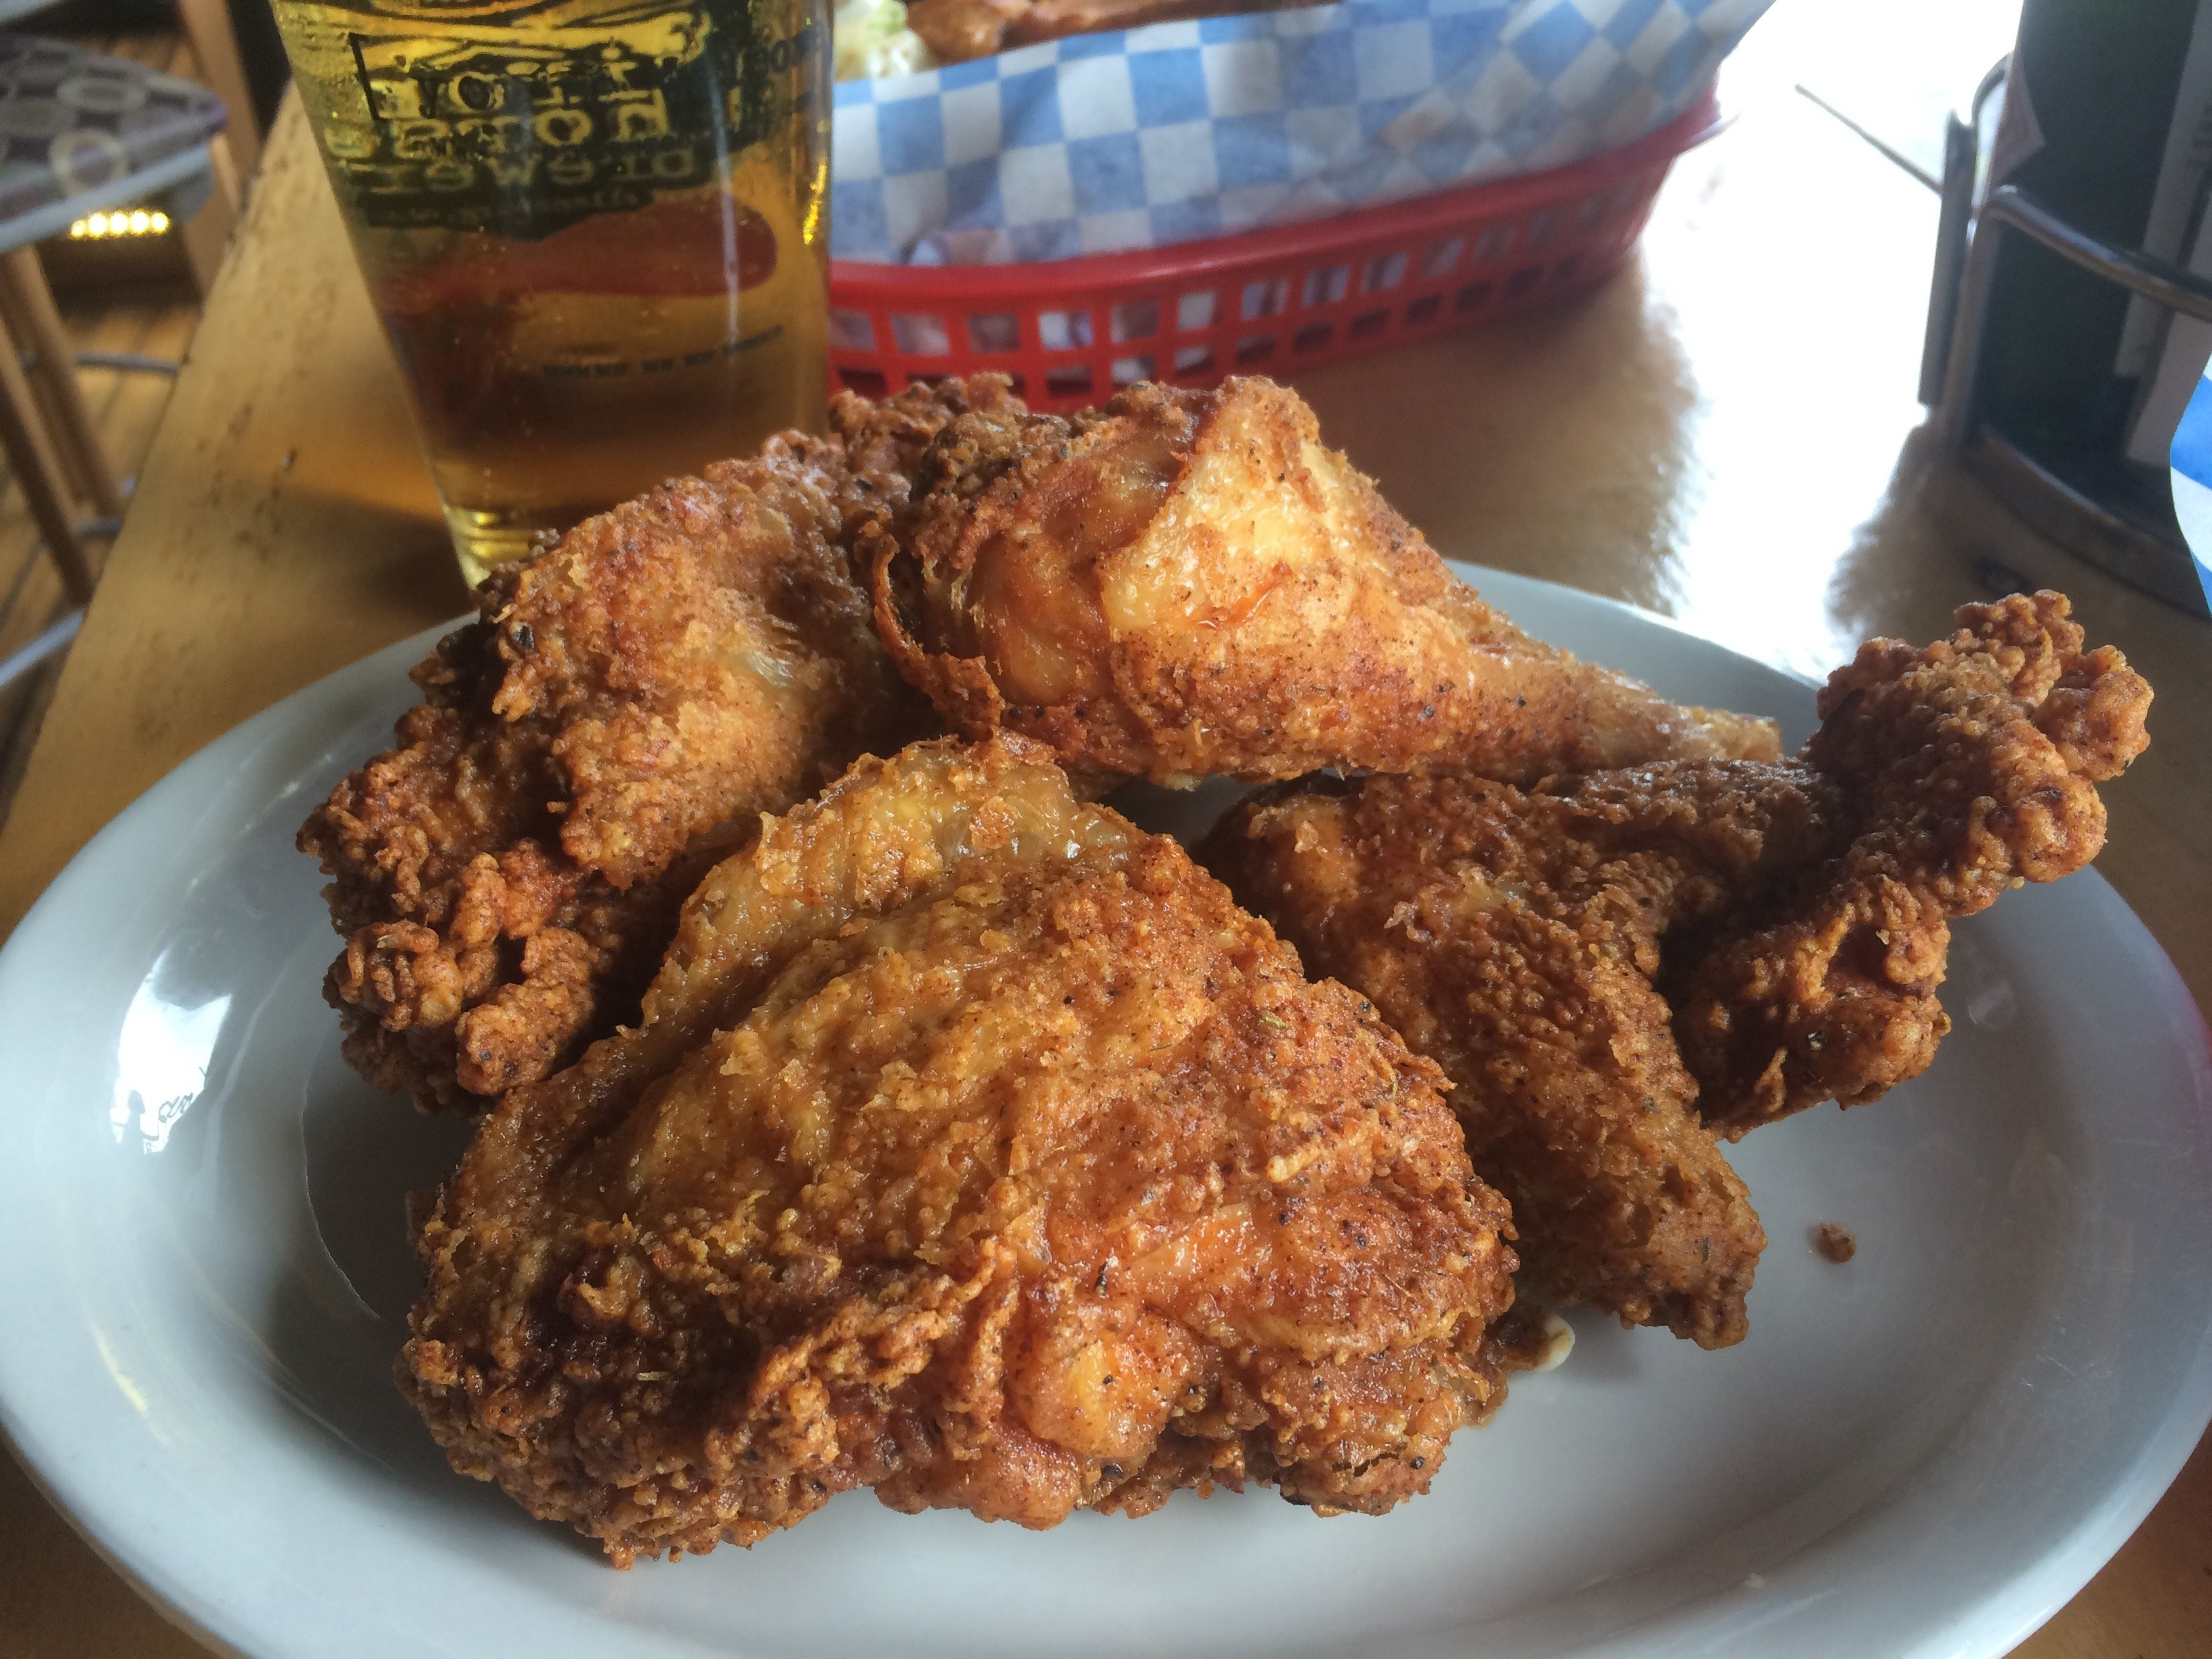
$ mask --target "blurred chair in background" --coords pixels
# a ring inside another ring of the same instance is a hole
[[[90,594],[94,574],[83,544],[114,535],[125,495],[103,453],[76,380],[76,360],[32,245],[95,213],[155,202],[176,226],[197,283],[210,283],[238,210],[238,176],[224,138],[226,100],[207,87],[64,43],[0,32],[0,323],[8,336],[0,356],[0,441],[73,608],[0,664],[0,686],[67,644]],[[228,65],[244,117],[236,132],[258,154],[258,139],[233,47]],[[107,362],[106,367],[173,371],[174,365],[149,360]],[[183,0],[183,21],[210,9],[199,0]],[[29,9],[18,0],[0,0],[0,15]]]

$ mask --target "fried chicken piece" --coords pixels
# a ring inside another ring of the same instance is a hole
[[[903,502],[909,470],[936,429],[958,412],[1006,406],[1006,382],[995,377],[907,393],[881,406],[841,400],[828,441],[785,434],[753,459],[719,464],[587,521],[520,567],[496,574],[478,592],[480,620],[447,637],[414,675],[426,698],[398,722],[396,747],[344,780],[301,830],[300,843],[334,879],[325,892],[346,945],[325,986],[347,1028],[346,1056],[372,1082],[411,1091],[424,1107],[476,1102],[549,1073],[635,1008],[692,884],[751,830],[753,817],[805,797],[862,751],[891,752],[929,725],[927,712],[890,670],[848,561],[861,526]]]
[[[1626,1323],[1662,1325],[1710,1348],[1729,1345],[1745,1334],[1745,1301],[1765,1237],[1744,1187],[1692,1110],[1697,1091],[1674,1049],[1666,1004],[1651,983],[1660,933],[1677,904],[1714,901],[1721,884],[1692,860],[1655,851],[1607,856],[1579,838],[1570,803],[1477,779],[1370,777],[1359,785],[1328,780],[1266,793],[1236,810],[1200,851],[1201,859],[1297,947],[1310,971],[1331,975],[1364,994],[1412,1047],[1444,1068],[1474,1166],[1513,1206],[1521,1261],[1541,1295],[1618,1314]]]
[[[1041,1528],[1083,1507],[1147,1512],[1179,1487],[1264,1482],[1320,1510],[1379,1511],[1426,1487],[1455,1430],[1493,1408],[1522,1334],[1485,1335],[1511,1301],[1507,1210],[1472,1174],[1438,1078],[1342,986],[1308,984],[1292,954],[1171,842],[1077,799],[1042,748],[1009,738],[971,749],[943,739],[859,764],[821,799],[766,824],[753,848],[718,866],[692,897],[639,1026],[597,1044],[568,1072],[507,1094],[490,1115],[419,1239],[428,1276],[399,1377],[459,1470],[500,1483],[531,1512],[597,1537],[614,1559],[752,1542],[860,1486],[901,1510],[953,1506]]]
[[[908,0],[905,21],[940,63],[958,63],[995,55],[1006,50],[1008,31],[1028,15],[1030,0]]]
[[[953,420],[920,465],[911,507],[874,540],[877,620],[898,665],[957,728],[975,737],[1003,726],[1048,741],[1070,769],[1185,783],[1208,774],[1273,780],[1329,766],[1401,773],[1457,769],[1523,782],[1559,769],[1620,765],[1668,756],[1778,757],[1779,740],[1770,721],[1671,705],[1641,684],[1530,639],[1477,597],[1340,454],[1322,447],[1314,415],[1293,392],[1261,379],[1233,379],[1208,392],[1140,385],[1073,420],[999,410]]]
[[[1960,610],[1959,634],[1923,650],[1875,641],[1821,695],[1822,728],[1798,759],[1783,763],[1683,760],[1546,781],[1534,793],[1478,780],[1382,778],[1279,789],[1238,808],[1203,849],[1204,860],[1298,947],[1310,968],[1351,984],[1450,1077],[1474,1164],[1511,1202],[1529,1278],[1549,1294],[1718,1346],[1740,1340],[1763,1231],[1715,1139],[1826,1099],[1863,1103],[1925,1068],[1948,1023],[1936,1000],[1952,917],[1981,910],[2008,884],[2056,879],[2090,860],[2101,844],[2104,813],[2094,787],[2141,751],[2148,689],[2110,647],[2087,653],[2063,596],[2045,593]]]
[[[1955,635],[1921,649],[1890,639],[1868,641],[1820,694],[1820,729],[1805,747],[1800,765],[1832,784],[1844,802],[1831,855],[1803,865],[1698,944],[1667,986],[1683,1056],[1702,1086],[1701,1115],[1729,1137],[1826,1100],[1860,1104],[1925,1070],[1949,1024],[1936,994],[1944,975],[1951,920],[1982,912],[2008,887],[2057,880],[2091,862],[2103,846],[2106,811],[2095,785],[2118,776],[2146,747],[2150,688],[2113,646],[2088,649],[2065,596],[2048,591],[1960,609]]]
[[[1139,27],[1152,23],[1322,3],[1322,0],[913,0],[907,9],[907,21],[941,63],[953,63],[990,56],[1020,46],[1088,33]]]
[[[951,420],[963,415],[1006,422],[1026,414],[1026,405],[1012,392],[1011,378],[1000,374],[983,374],[908,387],[892,397],[877,401],[842,391],[829,403],[830,424],[842,449],[848,476],[841,502],[845,524],[841,540],[854,558],[853,576],[864,592],[870,587],[872,553],[862,553],[863,533],[869,522],[902,513],[908,506],[911,484],[933,441]]]

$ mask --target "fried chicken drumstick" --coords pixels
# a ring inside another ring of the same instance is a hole
[[[1671,756],[1778,757],[1779,739],[1769,721],[1671,705],[1639,684],[1530,639],[1477,597],[1341,455],[1322,446],[1314,415],[1291,392],[1261,379],[1233,379],[1207,392],[1140,385],[1072,421],[1000,408],[953,420],[922,460],[910,506],[875,543],[878,628],[901,668],[957,728],[975,737],[1003,726],[1048,742],[1072,769],[1182,783],[1207,774],[1278,780],[1328,766],[1398,773],[1450,769],[1527,782],[1553,770],[1620,765]]]
[[[573,1070],[507,1094],[489,1115],[420,1239],[429,1276],[400,1377],[456,1466],[599,1540],[614,1559],[754,1541],[860,1486],[901,1510],[945,1506],[1047,1528],[1081,1506],[1144,1513],[1178,1487],[1261,1481],[1319,1510],[1382,1510],[1427,1486],[1453,1431],[1496,1405],[1506,1366],[1485,1330],[1511,1301],[1505,1206],[1474,1176],[1437,1077],[1342,986],[1308,984],[1291,952],[1173,844],[1076,799],[1042,749],[1010,738],[969,750],[941,739],[854,769],[710,873],[692,899],[638,1027],[595,1045]]]
[[[1818,702],[1823,725],[1797,759],[1778,764],[1683,760],[1546,780],[1533,793],[1474,780],[1371,777],[1358,784],[1308,783],[1255,798],[1226,819],[1200,855],[1300,950],[1308,968],[1351,984],[1451,1078],[1474,1166],[1510,1200],[1526,1270],[1541,1291],[1717,1346],[1740,1340],[1762,1233],[1746,1193],[1715,1141],[1823,1101],[1863,1103],[1925,1069],[1949,1024],[1938,1001],[1952,919],[1981,911],[2007,886],[2060,878],[2095,857],[2106,822],[2095,783],[2114,777],[2144,748],[2148,688],[2112,647],[2089,651],[2063,596],[2049,592],[1961,609],[1957,634],[1923,649],[1876,640],[1832,678]]]
[[[333,878],[325,893],[345,945],[325,984],[347,1029],[347,1059],[374,1083],[411,1091],[424,1107],[471,1103],[546,1074],[617,1019],[631,1016],[695,880],[751,830],[752,817],[805,797],[862,751],[891,752],[930,724],[881,651],[848,558],[860,526],[905,501],[908,475],[934,433],[954,414],[1004,401],[1003,381],[909,392],[881,406],[841,399],[827,441],[786,434],[754,459],[720,464],[588,521],[520,568],[498,574],[478,592],[479,620],[448,636],[413,675],[425,698],[398,723],[397,746],[345,779],[302,828],[299,842]]]

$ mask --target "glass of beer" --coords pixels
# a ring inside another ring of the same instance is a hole
[[[404,374],[442,506],[469,581],[528,551],[535,539],[714,459],[750,453],[775,430],[822,428],[826,388],[826,266],[830,40],[819,0],[274,0],[296,80],[370,289]]]

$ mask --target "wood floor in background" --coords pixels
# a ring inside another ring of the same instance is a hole
[[[131,352],[176,361],[183,356],[198,319],[198,306],[180,292],[177,297],[58,294],[58,301],[76,348],[81,351]],[[59,579],[33,523],[19,486],[9,477],[0,485],[0,659],[29,641],[65,609]],[[120,478],[135,475],[149,447],[173,382],[169,375],[82,368],[78,379],[111,465]],[[3,823],[62,659],[58,657],[0,692],[0,821]],[[106,550],[102,543],[88,544],[96,571]]]

